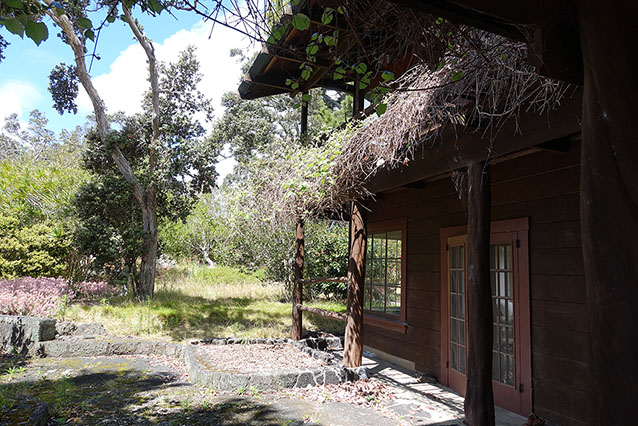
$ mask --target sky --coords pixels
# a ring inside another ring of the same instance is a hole
[[[49,128],[57,133],[62,129],[71,129],[84,123],[86,115],[93,111],[88,97],[81,87],[78,101],[78,114],[59,114],[52,108],[53,102],[48,91],[48,75],[53,67],[62,62],[68,65],[73,64],[73,55],[70,47],[61,42],[52,23],[48,20],[49,38],[38,47],[27,37],[23,40],[0,27],[3,35],[11,44],[4,52],[5,59],[0,64],[0,120],[15,112],[21,121],[27,123],[31,109],[43,111],[49,120]],[[246,37],[237,32],[219,25],[212,28],[212,23],[203,23],[195,14],[180,13],[173,17],[166,13],[154,18],[139,13],[135,15],[143,25],[146,35],[153,40],[158,60],[168,62],[175,61],[181,51],[189,45],[194,45],[201,66],[200,70],[204,76],[199,89],[213,100],[216,118],[224,112],[220,102],[224,92],[236,91],[239,84],[241,64],[229,56],[230,48],[239,48],[247,53],[256,49]],[[122,111],[129,114],[141,111],[142,94],[148,89],[146,56],[127,26],[118,20],[102,31],[98,39],[96,54],[102,59],[94,61],[90,71],[93,81],[109,112]],[[232,168],[234,161],[230,158],[217,167],[221,175],[227,174]],[[88,48],[92,49],[94,44],[89,41]]]

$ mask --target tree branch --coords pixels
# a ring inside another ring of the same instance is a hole
[[[158,158],[156,147],[160,136],[159,119],[159,89],[157,65],[153,44],[146,38],[133,18],[126,5],[122,1],[122,7],[126,21],[134,34],[139,43],[145,51],[149,65],[149,74],[151,86],[151,94],[152,110],[151,114],[152,124],[152,138],[149,150],[149,171],[151,174],[154,172]]]

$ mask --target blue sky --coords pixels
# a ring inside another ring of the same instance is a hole
[[[18,113],[22,121],[28,121],[29,110],[37,108],[45,112],[50,121],[50,128],[58,133],[63,128],[71,128],[84,122],[86,114],[92,111],[86,95],[82,92],[78,101],[80,109],[77,115],[65,113],[62,117],[53,109],[51,97],[47,90],[49,73],[54,66],[61,62],[72,64],[73,58],[70,47],[62,43],[57,36],[57,30],[48,20],[49,38],[38,47],[29,39],[22,40],[0,27],[3,35],[11,44],[5,51],[5,60],[0,63],[0,119],[4,124],[4,117],[13,112]],[[215,27],[212,37],[208,39],[211,27],[210,23],[202,23],[196,15],[181,12],[175,18],[166,13],[154,18],[139,13],[135,14],[144,27],[145,32],[155,43],[157,55],[160,60],[171,61],[189,44],[195,44],[205,77],[200,89],[214,99],[217,116],[222,110],[218,103],[223,92],[236,90],[240,73],[239,64],[227,54],[232,47],[251,49],[249,41],[238,33],[220,26]],[[147,70],[144,56],[128,27],[122,21],[116,21],[101,32],[96,53],[102,58],[93,62],[91,74],[98,89],[110,111],[123,110],[129,113],[139,110],[140,95],[148,86],[146,80]],[[89,49],[94,46],[89,41]]]

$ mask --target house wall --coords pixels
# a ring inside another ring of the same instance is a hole
[[[585,406],[587,337],[585,287],[580,238],[579,204],[580,144],[575,142],[567,153],[542,151],[495,164],[492,169],[492,221],[525,217],[529,218],[529,249],[533,396],[534,411],[539,415],[561,425],[584,425],[587,410]],[[364,344],[413,362],[417,370],[439,377],[441,369],[441,308],[440,304],[441,274],[440,228],[466,224],[466,215],[450,177],[425,184],[423,189],[400,189],[388,191],[378,201],[366,203],[370,211],[367,221],[372,222],[407,216],[407,331],[403,334],[367,325],[364,332]]]

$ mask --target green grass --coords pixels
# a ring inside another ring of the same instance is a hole
[[[128,297],[117,297],[96,302],[77,302],[68,306],[63,314],[64,319],[79,322],[101,322],[113,335],[130,335],[164,339],[181,340],[192,338],[215,337],[288,337],[290,333],[292,303],[279,301],[286,298],[283,293],[283,284],[262,281],[259,276],[243,273],[228,267],[209,268],[190,265],[162,271],[157,278],[155,298],[145,302],[138,302]],[[343,323],[304,313],[304,329],[319,330],[342,334],[345,327]],[[337,301],[317,301],[309,305],[344,313],[346,309],[345,304]]]

